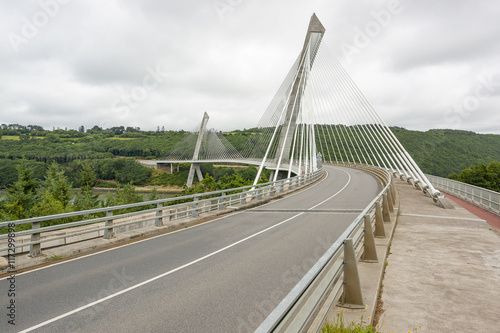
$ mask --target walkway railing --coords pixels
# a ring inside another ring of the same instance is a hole
[[[440,177],[429,175],[427,176],[430,182],[438,189],[446,193],[448,193],[478,206],[500,216],[500,193],[457,181]]]
[[[346,230],[334,243],[258,328],[255,332],[301,332],[316,320],[316,326],[310,328],[318,331],[325,318],[317,318],[316,311],[329,295],[334,295],[331,299],[336,300],[340,298],[340,304],[349,308],[365,308],[357,266],[358,259],[368,262],[377,262],[378,258],[376,253],[374,237],[385,237],[384,222],[390,222],[390,212],[394,212],[395,192],[390,172],[379,168],[358,164],[345,166],[354,167],[372,173],[384,182],[385,186],[376,197],[350,225]]]
[[[117,231],[122,231],[132,224],[134,229],[146,226],[163,226],[165,221],[177,220],[199,216],[200,214],[230,208],[235,205],[241,205],[252,200],[259,200],[309,183],[319,178],[324,170],[319,170],[312,173],[281,180],[255,185],[177,197],[117,206],[108,207],[12,221],[0,223],[0,227],[11,227],[21,225],[31,224],[31,229],[16,232],[16,254],[24,247],[29,247],[29,255],[33,257],[41,255],[42,248],[71,243],[82,240],[82,235],[94,234],[84,239],[102,237],[106,239],[112,238]],[[6,255],[9,248],[8,240],[9,234],[2,234],[0,238],[0,255]],[[84,220],[41,227],[41,223],[45,221],[55,221],[70,218],[79,218]],[[62,235],[43,236],[50,232],[64,230]],[[20,237],[30,235],[29,241],[22,243],[17,243]],[[123,213],[119,212],[128,209],[138,209],[138,211]],[[73,227],[90,226],[82,230]]]

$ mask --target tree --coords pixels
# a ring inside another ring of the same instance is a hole
[[[72,187],[70,183],[64,173],[56,162],[52,162],[47,172],[46,178],[43,184],[43,187],[46,193],[51,195],[54,199],[60,201],[63,207],[67,207],[71,199],[71,191]]]
[[[81,189],[80,193],[76,195],[74,205],[77,210],[86,210],[96,208],[99,206],[98,196],[93,194],[92,189],[94,185],[95,181],[95,174],[87,162],[83,167],[81,179]]]
[[[31,210],[37,201],[38,197],[37,192],[38,188],[38,184],[33,177],[33,170],[27,167],[25,159],[22,159],[18,167],[18,179],[9,190],[9,192],[5,199],[4,208],[6,212],[14,218],[21,219],[31,217]]]

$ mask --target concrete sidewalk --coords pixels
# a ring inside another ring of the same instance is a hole
[[[454,209],[441,209],[419,191],[405,182],[395,181],[400,203],[399,216],[388,258],[381,299],[383,300],[382,311],[378,323],[382,332],[500,332],[499,316],[500,302],[500,237],[498,232],[494,230],[483,220],[453,202]]]

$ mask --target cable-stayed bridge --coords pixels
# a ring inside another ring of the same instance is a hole
[[[0,321],[0,332],[107,332],[111,331],[134,332],[317,332],[324,320],[322,310],[344,305],[356,314],[377,298],[375,294],[364,296],[357,264],[361,260],[371,265],[378,261],[383,268],[387,246],[377,253],[376,237],[388,244],[397,218],[403,193],[412,198],[407,182],[421,189],[438,203],[447,204],[433,184],[441,184],[440,188],[472,198],[478,204],[488,203],[489,210],[500,214],[500,194],[432,177],[431,183],[325,46],[321,46],[325,29],[314,14],[308,29],[303,49],[243,149],[235,150],[219,131],[208,129],[208,114],[204,115],[198,131],[189,134],[163,158],[153,163],[191,162],[190,183],[196,174],[202,177],[199,165],[203,162],[230,162],[256,165],[284,173],[289,177],[279,180],[276,171],[269,183],[139,203],[12,221],[0,222],[0,227],[23,226],[19,232],[0,235],[0,256],[15,248],[16,256],[6,256],[11,267],[43,263],[42,267],[16,275],[14,283],[11,272],[1,271],[0,290],[9,290],[15,282],[17,298],[7,314],[16,318],[15,309],[20,310],[15,326]],[[418,206],[414,214],[404,213],[406,217],[426,219],[423,224],[426,229],[430,220],[450,220],[462,228],[463,221],[479,221],[468,216],[455,218],[452,210],[441,210],[415,190],[419,206],[427,203],[438,210],[437,215],[421,215]],[[43,255],[51,256],[50,262],[64,256],[94,250],[99,247],[107,248],[49,266]],[[73,222],[44,225],[62,219]],[[380,281],[367,273],[374,284]],[[431,239],[438,243],[442,233]],[[440,252],[439,265],[445,264]],[[372,290],[378,291],[379,283]]]
[[[311,172],[321,167],[321,162],[342,164],[375,166],[389,171],[413,184],[438,201],[442,198],[441,193],[436,190],[409,154],[370,104],[327,46],[322,46],[323,36],[326,30],[314,13],[311,18],[302,49],[273,99],[256,126],[255,131],[241,151],[235,150],[220,133],[206,129],[209,116],[205,113],[199,132],[188,136],[177,145],[163,158],[157,161],[158,164],[188,162],[192,164],[187,185],[191,186],[196,172],[200,180],[203,178],[198,163],[207,162],[234,162],[258,165],[260,169],[254,182],[257,182],[264,167],[275,170],[287,172],[287,176]],[[278,172],[273,172],[273,180],[277,180]]]

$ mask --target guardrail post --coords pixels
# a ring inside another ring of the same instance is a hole
[[[352,239],[346,239],[344,242],[344,290],[343,294],[341,298],[341,306],[350,308],[361,309],[365,308],[357,264],[356,256],[354,248]]]
[[[390,216],[389,209],[388,198],[387,193],[384,193],[383,196],[383,203],[382,201],[383,208],[382,206],[383,220],[386,222],[390,222]]]
[[[105,239],[109,239],[114,237],[113,228],[113,222],[112,215],[113,217],[113,212],[114,211],[110,210],[106,212],[106,217],[108,217],[108,218],[105,222],[105,226],[108,227],[108,228],[104,230],[104,233],[103,238]]]
[[[284,182],[283,180],[280,184],[280,188],[279,192],[282,193],[284,192]]]
[[[362,261],[369,262],[374,262],[374,263],[378,262],[378,258],[375,245],[375,241],[372,227],[371,222],[371,216],[367,214],[364,217],[364,251],[362,257]]]
[[[391,181],[390,189],[392,194],[393,204],[396,204],[396,192],[395,188],[394,183],[395,182]]]
[[[243,189],[240,197],[240,203],[241,205],[245,204],[246,201],[245,200],[246,191],[247,190]]]
[[[155,226],[157,226],[158,227],[163,225],[163,216],[162,218],[163,213],[162,206],[163,206],[161,202],[159,203],[157,203],[157,208],[158,210],[156,211]]]
[[[39,244],[34,244],[30,245],[30,251],[29,256],[33,258],[42,255],[41,247],[41,243],[37,243]],[[39,241],[41,237],[39,233],[33,233],[31,236],[31,241]],[[34,222],[33,221],[31,230],[35,230],[40,228],[40,222]]]
[[[259,188],[261,187],[257,188],[256,193],[256,199],[259,200],[261,199],[261,188]]]
[[[275,185],[274,183],[270,186],[270,190],[269,192],[270,196],[274,196]]]
[[[225,208],[225,198],[226,194],[227,193],[223,192],[219,200],[219,210],[224,210]]]
[[[388,204],[389,210],[390,212],[394,212],[393,198],[392,193],[389,187],[387,192],[388,200]]]
[[[196,217],[197,215],[197,211],[196,209],[197,205],[198,197],[194,197],[193,202],[192,211],[191,213],[192,217]]]
[[[381,204],[380,202],[376,202],[376,211],[375,215],[376,219],[375,228],[375,236],[378,237],[386,237],[385,229],[382,214],[382,209]]]

